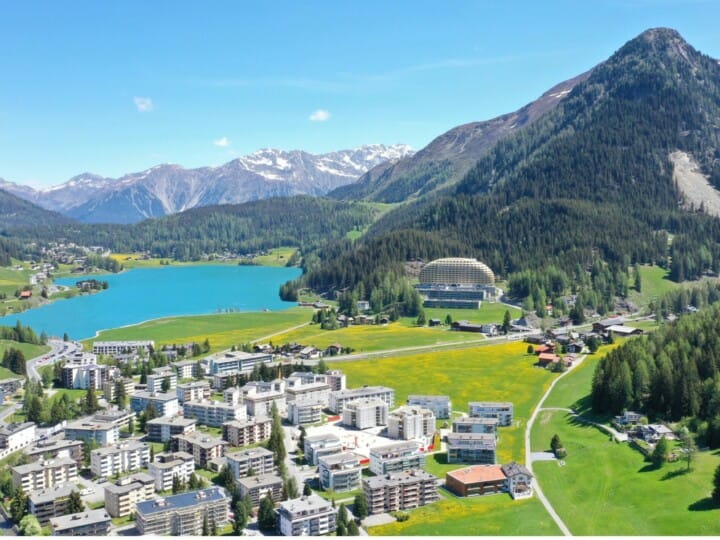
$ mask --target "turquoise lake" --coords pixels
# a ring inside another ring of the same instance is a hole
[[[109,288],[99,293],[56,301],[48,305],[21,313],[0,318],[0,325],[12,326],[19,320],[39,333],[44,331],[51,336],[61,336],[66,332],[74,340],[94,337],[97,331],[134,324],[153,319],[172,316],[208,314],[229,311],[246,311],[280,310],[295,306],[295,302],[282,302],[278,296],[279,287],[287,281],[299,277],[301,270],[297,268],[218,265],[168,267],[157,269],[135,269],[117,274],[89,276],[109,283]],[[77,281],[85,278],[81,276],[54,280],[56,284],[74,287]]]

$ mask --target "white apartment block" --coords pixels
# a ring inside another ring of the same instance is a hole
[[[182,482],[187,483],[195,469],[195,463],[192,455],[186,452],[169,452],[167,453],[161,453],[155,456],[155,461],[148,465],[149,474],[153,477],[156,491],[160,492],[171,490],[173,483],[173,479],[176,475]]]
[[[330,387],[331,391],[341,391],[347,389],[346,376],[342,371],[338,370],[328,370],[325,375],[326,375],[326,382]]]
[[[422,451],[419,443],[412,441],[401,442],[370,448],[370,470],[377,475],[382,475],[414,469],[420,469],[424,468],[426,461],[426,456]]]
[[[452,403],[449,396],[435,395],[409,395],[408,397],[407,404],[411,406],[419,406],[431,410],[437,419],[449,419],[452,411]]]
[[[0,427],[0,448],[6,450],[10,453],[29,445],[36,439],[36,424],[32,422],[27,422],[23,423],[13,423]]]
[[[345,403],[352,401],[363,399],[369,399],[376,398],[381,399],[387,403],[389,409],[394,408],[395,396],[395,391],[391,388],[380,386],[365,386],[360,388],[335,391],[330,393],[329,404],[329,409],[336,414],[341,414],[343,410]]]
[[[231,387],[223,390],[223,402],[235,406],[240,406],[243,402],[243,393],[241,389],[237,387]]]
[[[60,459],[42,460],[30,464],[17,466],[11,469],[13,485],[16,489],[21,487],[25,493],[52,487],[63,484],[76,482],[78,477],[78,472],[77,463],[73,460],[69,458],[58,458]]]
[[[180,380],[194,378],[195,372],[197,366],[197,362],[193,360],[185,360],[171,363],[171,366],[175,368],[177,377]]]
[[[206,401],[198,402],[190,401],[183,404],[183,416],[186,418],[195,418],[200,423],[208,426],[219,427],[225,422],[234,421],[243,421],[247,419],[247,412],[244,406],[234,406],[226,403],[214,401]]]
[[[336,531],[337,523],[337,512],[330,502],[316,495],[309,496],[285,501],[280,504],[278,511],[280,533],[284,536],[291,536],[295,537],[328,535]]]
[[[155,498],[155,481],[153,476],[143,473],[121,478],[114,483],[103,486],[104,494],[105,508],[110,515],[114,518],[127,516],[135,512],[137,503]]]
[[[469,413],[470,417],[492,418],[497,418],[499,426],[511,426],[513,422],[513,403],[509,402],[469,402]]]
[[[326,407],[329,401],[330,388],[328,384],[324,382],[304,382],[300,377],[289,377],[286,381],[285,392],[286,398],[288,402],[303,400],[313,401],[324,403]]]
[[[65,440],[94,440],[101,446],[110,445],[116,443],[119,439],[119,426],[111,422],[89,421],[81,419],[67,424],[63,429]]]
[[[227,464],[230,468],[236,481],[241,478],[246,477],[251,473],[254,475],[260,475],[269,474],[274,472],[273,453],[265,448],[259,447],[225,455]]]
[[[177,385],[177,378],[176,371],[171,368],[166,366],[153,369],[152,373],[147,376],[147,391],[154,393],[163,392],[163,385],[167,386],[166,393],[176,389]]]
[[[496,464],[496,457],[497,439],[495,435],[483,433],[451,433],[447,435],[447,463],[463,463]]]
[[[102,477],[107,477],[141,469],[147,466],[150,461],[150,448],[147,444],[136,441],[124,441],[112,446],[95,449],[91,451],[91,470],[95,476]]]
[[[147,440],[155,442],[165,442],[171,439],[173,436],[195,432],[197,421],[193,418],[185,418],[181,416],[171,416],[169,417],[160,417],[147,421],[146,425],[148,433]]]
[[[183,404],[187,402],[194,401],[200,402],[210,398],[211,394],[211,389],[209,383],[206,381],[195,381],[191,382],[178,384],[176,388],[176,393],[179,403]]]
[[[120,385],[124,388],[125,394],[129,398],[135,391],[135,381],[131,378],[112,378],[114,379],[109,379],[103,382],[103,393],[106,401],[111,402],[116,400],[118,385]]]
[[[222,438],[232,446],[239,447],[250,445],[269,439],[272,426],[272,421],[269,417],[262,419],[251,419],[244,421],[234,421],[226,422],[222,425],[223,433]]]
[[[311,465],[318,465],[321,457],[341,452],[343,450],[342,443],[339,437],[333,434],[322,434],[318,435],[306,436],[304,443],[304,454],[307,462]]]
[[[373,514],[412,509],[432,503],[439,499],[437,488],[437,478],[428,472],[421,470],[410,470],[402,472],[367,478],[363,480],[363,489],[367,500],[369,513]]]
[[[206,489],[184,493],[137,503],[136,527],[140,536],[200,536],[203,532],[203,524],[207,523],[210,528],[220,530],[229,522],[230,498],[223,487],[212,487]]]
[[[355,490],[360,487],[362,471],[361,460],[360,456],[352,452],[344,452],[319,458],[319,474],[321,486],[325,489],[331,489],[337,492],[343,492]]]
[[[150,349],[154,349],[154,341],[150,340],[142,340],[140,341],[99,341],[93,342],[93,353],[98,355],[137,354],[141,351],[146,354],[149,354]]]
[[[435,417],[432,411],[418,406],[405,406],[398,409],[389,414],[387,422],[388,428],[388,434],[390,438],[406,440],[426,438],[432,436],[435,431]]]
[[[477,417],[461,417],[452,422],[452,433],[481,433],[497,435],[497,428],[499,422],[497,418]]]
[[[267,364],[272,364],[272,355],[263,353],[249,353],[241,351],[235,351],[222,353],[209,358],[209,373],[213,375],[221,373],[240,372],[252,372],[256,365]]]
[[[296,401],[289,401],[287,404],[287,420],[294,425],[306,425],[318,423],[322,420],[322,412],[326,405],[321,403],[310,400],[300,400]]]
[[[192,455],[197,467],[206,468],[211,461],[224,455],[224,449],[228,444],[227,442],[218,438],[199,432],[195,432],[186,434],[173,436],[174,447],[179,451],[186,452]]]
[[[176,393],[172,392],[163,393],[157,392],[140,391],[132,395],[130,401],[130,406],[133,411],[138,414],[146,410],[149,405],[152,404],[158,416],[173,416],[178,414],[179,410],[179,405]]]
[[[388,404],[384,400],[377,398],[367,398],[349,401],[345,401],[342,410],[342,423],[361,430],[388,424]]]
[[[282,416],[286,414],[287,404],[286,398],[284,392],[276,391],[269,391],[265,392],[248,394],[244,395],[244,401],[248,415],[258,418],[272,418],[272,408],[274,403],[277,408],[280,415]]]

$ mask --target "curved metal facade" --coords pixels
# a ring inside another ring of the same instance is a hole
[[[470,285],[494,285],[495,277],[493,272],[487,265],[474,259],[466,258],[444,258],[435,260],[429,263],[420,271],[419,278],[420,284],[447,284]]]

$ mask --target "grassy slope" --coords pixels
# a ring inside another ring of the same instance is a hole
[[[720,463],[717,452],[699,452],[691,473],[681,474],[686,464],[669,464],[659,470],[650,469],[641,454],[627,445],[612,442],[607,434],[596,428],[575,422],[564,412],[543,411],[539,415],[532,434],[532,450],[545,450],[555,432],[559,435],[568,451],[564,466],[559,468],[556,462],[539,462],[534,464],[534,469],[546,495],[574,535],[706,535],[717,534],[717,512],[710,511],[715,507],[708,500],[713,472]],[[587,358],[585,363],[558,383],[544,405],[546,407],[569,407],[579,402],[582,408],[586,407],[594,368],[601,356],[595,355]]]
[[[294,326],[305,323],[310,319],[310,311],[302,308],[294,308],[280,312],[234,313],[159,319],[136,325],[102,332],[99,337],[84,341],[85,345],[97,340],[116,340],[149,339],[155,340],[156,344],[175,343],[194,341],[201,343],[207,338],[210,342],[212,351],[226,349],[232,346],[256,340]]]
[[[513,501],[505,494],[474,498],[459,498],[442,492],[445,496],[437,503],[412,511],[410,519],[405,522],[397,522],[368,529],[371,536],[391,536],[395,535],[408,536],[498,536],[561,535],[560,531],[546,512],[539,500],[535,498],[519,501]]]
[[[115,253],[109,256],[119,261],[125,269],[144,268],[162,268],[161,261],[165,262],[169,262],[171,266],[205,265],[212,264],[220,264],[237,265],[237,259],[226,261],[219,260],[205,261],[192,261],[184,262],[153,258],[149,259],[142,259],[140,253]],[[269,250],[267,255],[258,256],[253,259],[253,263],[264,266],[285,266],[289,258],[298,249],[293,247],[281,247]]]
[[[0,340],[0,359],[7,349],[12,348],[19,349],[24,355],[27,360],[44,354],[50,350],[50,346],[36,345],[16,342],[9,340]]]

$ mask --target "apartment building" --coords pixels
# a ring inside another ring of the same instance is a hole
[[[170,364],[176,371],[176,375],[179,380],[189,379],[195,377],[197,374],[197,361],[193,360],[183,360],[181,361],[177,361]]]
[[[6,450],[11,453],[28,446],[36,439],[36,424],[33,422],[26,422],[24,423],[11,423],[0,427],[0,449]]]
[[[406,403],[410,406],[419,406],[431,410],[437,419],[449,419],[452,409],[452,403],[449,396],[435,395],[409,395]]]
[[[147,444],[134,440],[120,442],[111,446],[95,449],[91,451],[91,464],[90,468],[93,474],[98,477],[107,477],[137,470],[146,467],[150,461],[150,448]]]
[[[232,446],[240,447],[258,443],[263,441],[269,439],[272,426],[272,421],[269,417],[262,419],[251,419],[243,421],[232,421],[223,423],[222,428],[222,438]]]
[[[259,506],[260,502],[265,496],[269,494],[274,502],[279,502],[282,498],[283,478],[274,474],[259,475],[241,478],[236,481],[242,498],[249,496],[252,502],[253,507]]]
[[[195,461],[190,453],[178,451],[180,452],[166,452],[155,455],[155,461],[148,465],[149,474],[153,477],[156,491],[160,492],[172,489],[173,482],[173,478],[177,476],[181,482],[186,483],[188,482],[195,469]]]
[[[177,388],[177,375],[175,370],[168,366],[154,368],[151,373],[147,377],[147,391],[152,393],[171,392]]]
[[[63,388],[74,389],[86,389],[91,388],[95,390],[101,390],[105,382],[110,378],[109,374],[114,369],[106,365],[99,365],[95,354],[80,352],[69,357],[61,369],[61,380]]]
[[[223,402],[233,406],[239,406],[243,404],[243,396],[242,389],[237,387],[226,388],[223,392]]]
[[[119,384],[123,387],[126,396],[131,396],[135,390],[135,381],[131,378],[112,378],[103,382],[103,386],[102,388],[105,399],[109,402],[114,402],[117,398],[117,392]]]
[[[327,405],[329,401],[330,387],[326,382],[306,382],[300,377],[291,377],[286,380],[285,392],[287,403],[300,400],[312,400]]]
[[[134,341],[99,341],[93,342],[93,353],[97,355],[136,354],[143,353],[147,355],[155,345],[153,340],[136,340]]]
[[[136,525],[139,535],[166,536],[199,536],[203,534],[203,523],[207,523],[211,529],[221,529],[229,522],[230,498],[223,487],[214,487],[136,503]]]
[[[67,458],[42,460],[28,464],[11,467],[13,485],[16,489],[21,487],[26,494],[35,490],[39,490],[63,484],[76,482],[78,477],[78,470],[77,463],[71,459]]]
[[[273,459],[273,452],[261,447],[249,449],[225,455],[226,463],[230,468],[236,481],[241,478],[246,477],[251,473],[254,475],[261,475],[273,473],[275,469]]]
[[[410,470],[402,472],[382,475],[363,479],[363,490],[367,500],[369,513],[373,514],[417,508],[437,501],[439,497],[437,490],[437,478],[428,472],[421,470]]]
[[[287,403],[287,420],[294,425],[308,425],[318,423],[322,420],[322,410],[326,407],[326,403],[318,402],[311,400],[306,400],[289,401]]]
[[[90,421],[81,419],[76,421],[68,423],[63,429],[65,439],[72,440],[93,440],[101,446],[110,445],[116,443],[119,439],[119,428],[116,424],[109,422]]]
[[[146,440],[156,442],[166,442],[176,435],[188,434],[196,431],[197,420],[193,418],[187,418],[180,416],[164,416],[147,421],[146,425],[148,432]]]
[[[331,503],[314,494],[309,496],[282,502],[278,509],[280,535],[296,537],[328,535],[336,531],[337,523],[337,512]]]
[[[234,406],[226,403],[214,401],[203,401],[199,402],[191,401],[183,403],[183,416],[186,418],[195,418],[201,424],[216,427],[220,427],[223,423],[231,421],[243,421],[247,419],[247,412],[244,406]]]
[[[389,409],[393,409],[395,402],[395,391],[391,388],[380,386],[365,386],[360,388],[331,391],[329,399],[329,409],[336,414],[342,414],[346,402],[352,401],[377,398],[386,402]]]
[[[342,424],[362,430],[378,426],[388,425],[388,405],[384,400],[377,398],[365,398],[345,402],[342,411]]]
[[[116,425],[119,429],[128,428],[131,420],[135,421],[135,415],[133,412],[122,409],[114,408],[112,409],[107,409],[102,412],[96,413],[92,418],[93,421],[109,423]]]
[[[71,492],[78,490],[73,483],[66,483],[39,490],[33,491],[28,494],[28,512],[36,517],[43,527],[49,523],[50,518],[61,516],[67,513],[68,500]]]
[[[200,432],[194,432],[171,437],[176,451],[186,452],[192,455],[197,467],[202,468],[207,468],[210,461],[224,455],[224,448],[229,445],[226,441]]]
[[[447,459],[448,463],[460,463],[464,462],[486,464],[492,464],[496,463],[496,457],[497,439],[495,435],[483,433],[451,433],[447,435]]]
[[[497,418],[499,426],[511,426],[513,422],[513,403],[509,402],[469,402],[469,413],[470,417],[492,418]]]
[[[328,370],[325,374],[326,378],[326,382],[330,387],[331,392],[334,391],[341,391],[346,389],[346,375],[342,371],[338,370]]]
[[[321,486],[325,489],[331,489],[337,492],[343,492],[355,490],[360,487],[362,471],[361,460],[361,456],[352,452],[344,452],[319,458],[319,474]]]
[[[105,508],[94,510],[87,510],[79,513],[50,518],[50,526],[53,536],[107,536],[111,528],[111,518]]]
[[[155,480],[153,476],[145,473],[140,473],[119,479],[115,483],[103,486],[104,494],[105,508],[110,515],[114,518],[123,517],[127,516],[135,512],[137,503],[153,499],[155,495]]]
[[[452,422],[452,433],[480,433],[497,435],[497,429],[499,422],[498,418],[476,417],[461,417]]]
[[[249,353],[241,351],[232,351],[223,353],[210,357],[209,364],[209,373],[212,375],[220,373],[239,372],[252,372],[255,367],[264,364],[268,365],[272,364],[272,355],[264,353]]]
[[[304,442],[304,454],[307,462],[311,465],[318,465],[321,457],[327,456],[341,452],[343,449],[341,441],[339,437],[333,434],[321,434],[306,436]]]
[[[287,404],[284,381],[272,381],[268,383],[260,382],[251,382],[242,387],[243,393],[243,399],[246,406],[248,415],[258,418],[271,418],[273,403],[276,406],[281,416],[286,414]]]
[[[446,487],[459,496],[467,497],[472,496],[479,496],[504,492],[508,493],[515,499],[527,498],[532,496],[533,491],[531,482],[533,477],[526,467],[514,462],[503,465],[475,465],[446,473]]]
[[[130,406],[133,411],[138,414],[146,410],[149,405],[152,404],[158,416],[173,416],[178,414],[179,410],[179,403],[175,392],[168,392],[164,393],[160,392],[138,391],[133,394],[130,399]]]
[[[43,459],[70,458],[80,465],[83,460],[83,442],[78,440],[67,440],[63,439],[55,440],[46,440],[38,441],[31,446],[25,448],[24,453],[33,461],[37,461]]]
[[[388,431],[388,436],[392,438],[405,440],[420,439],[432,436],[435,431],[435,415],[430,409],[426,409],[418,406],[403,406],[389,414],[387,419]]]
[[[382,475],[414,469],[420,469],[424,468],[426,461],[426,456],[422,451],[419,443],[412,441],[402,442],[370,448],[370,470],[377,475]]]
[[[191,401],[200,402],[209,399],[211,395],[211,391],[210,384],[206,381],[193,381],[191,382],[178,384],[176,388],[176,394],[180,405]]]

